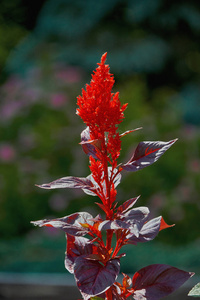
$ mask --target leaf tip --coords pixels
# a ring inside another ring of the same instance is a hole
[[[177,140],[178,142],[178,138],[176,138],[172,140],[171,143],[174,144]]]
[[[35,186],[43,189],[50,189],[51,188],[50,184],[43,184],[41,185],[35,184]]]

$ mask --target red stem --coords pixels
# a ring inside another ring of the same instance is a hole
[[[112,238],[113,234],[113,230],[108,230],[105,232],[107,232],[106,247],[107,250],[110,250],[111,248]]]
[[[122,246],[121,242],[117,241],[115,249],[112,255],[112,257],[115,257],[123,245]]]
[[[113,215],[112,216],[111,205],[112,205],[110,199],[110,194],[111,180],[109,180],[108,171],[108,164],[107,149],[105,141],[105,134],[103,131],[102,136],[103,136],[102,145],[102,152],[101,150],[102,157],[102,161],[104,174],[104,178],[106,186],[106,192],[105,199],[106,211],[107,211],[106,215],[107,219],[112,219]]]
[[[110,287],[106,292],[106,300],[112,300],[112,290]]]

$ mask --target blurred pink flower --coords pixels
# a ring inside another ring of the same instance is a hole
[[[15,158],[16,154],[15,150],[12,145],[8,144],[10,143],[5,143],[0,145],[0,157],[1,161],[7,162],[11,162]]]
[[[52,209],[56,211],[60,211],[64,210],[67,206],[67,204],[68,204],[66,199],[64,199],[64,197],[59,194],[54,194],[49,200],[49,204]]]
[[[23,80],[19,77],[15,75],[12,76],[3,84],[2,88],[2,92],[3,92],[10,95],[11,97],[15,95],[23,86]]]
[[[25,89],[24,92],[23,98],[26,99],[27,104],[31,104],[36,102],[40,99],[41,95],[41,92],[39,88],[29,88],[29,87]]]
[[[191,171],[195,173],[199,173],[200,171],[200,160],[196,158],[197,159],[193,159],[193,160],[189,162],[189,167]]]
[[[80,69],[76,67],[66,67],[68,68],[63,68],[57,71],[56,75],[57,79],[60,79],[67,82],[72,83],[76,83],[80,81],[82,77]]]
[[[16,101],[11,101],[13,102],[7,102],[2,105],[1,110],[1,114],[0,112],[1,119],[2,121],[9,120],[16,116],[19,112],[21,107],[22,106],[20,102]]]
[[[54,108],[59,108],[63,106],[68,100],[66,95],[59,93],[55,94],[54,93],[51,97],[51,106]]]
[[[196,127],[192,125],[185,125],[183,128],[183,132],[182,130],[184,138],[190,141],[195,139],[198,135],[198,131]]]
[[[36,138],[35,133],[27,128],[24,128],[19,131],[18,140],[19,146],[22,151],[25,151],[30,150],[36,147]]]
[[[51,238],[55,238],[61,235],[62,233],[62,232],[53,227],[44,227],[42,228],[43,230],[43,234]]]

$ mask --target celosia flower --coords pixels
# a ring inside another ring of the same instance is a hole
[[[105,64],[106,52],[102,57],[99,65],[93,75],[90,85],[86,85],[86,90],[82,90],[82,96],[78,96],[78,106],[77,113],[83,120],[87,127],[81,134],[81,143],[83,151],[89,156],[91,174],[85,178],[69,176],[38,186],[45,189],[62,188],[78,188],[83,190],[86,194],[99,197],[101,203],[96,203],[105,213],[105,219],[98,215],[94,218],[87,212],[78,212],[62,218],[47,220],[40,220],[32,223],[39,226],[50,226],[60,229],[66,233],[67,241],[67,249],[65,257],[65,266],[68,271],[74,274],[75,280],[84,300],[94,299],[119,300],[124,300],[130,297],[136,300],[157,300],[169,294],[190,278],[194,274],[166,265],[151,265],[136,272],[132,279],[125,274],[122,284],[116,282],[120,269],[120,258],[125,255],[117,255],[121,248],[127,244],[135,245],[141,242],[147,242],[154,239],[160,230],[170,227],[161,216],[149,220],[149,209],[145,207],[132,208],[139,197],[129,199],[117,207],[116,199],[117,193],[117,187],[121,180],[121,174],[122,170],[135,172],[156,162],[176,141],[163,142],[159,141],[155,142],[147,141],[139,143],[130,160],[124,164],[117,164],[121,148],[121,138],[135,130],[131,130],[119,135],[118,126],[124,117],[123,113],[127,105],[121,105],[119,98],[119,93],[112,93],[114,81],[113,75],[109,71],[109,66]],[[116,244],[112,247],[112,235],[116,235]],[[106,232],[106,242],[103,237],[102,231]]]

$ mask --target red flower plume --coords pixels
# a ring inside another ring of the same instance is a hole
[[[117,125],[121,123],[121,122],[124,117],[123,113],[126,108],[127,104],[121,106],[119,98],[119,93],[112,93],[112,89],[115,81],[113,75],[109,72],[110,70],[109,65],[105,64],[107,53],[102,55],[101,60],[96,70],[92,76],[92,81],[91,79],[90,85],[86,85],[86,90],[82,89],[82,96],[77,96],[77,104],[79,107],[77,110],[77,114],[81,117],[88,127],[89,126],[91,134],[91,138],[102,138],[102,134],[105,132],[110,132],[112,135],[116,133]]]

